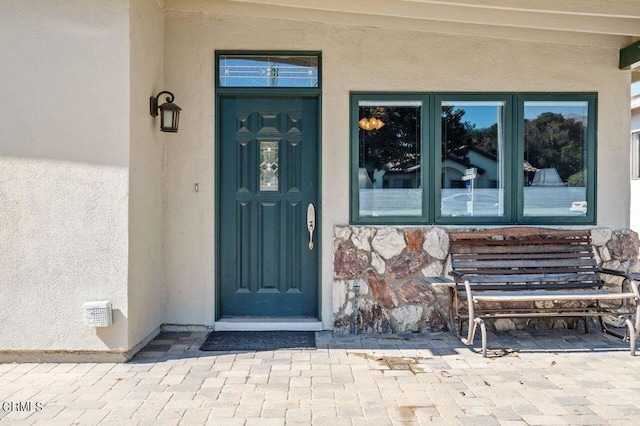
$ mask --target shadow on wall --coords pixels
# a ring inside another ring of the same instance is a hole
[[[122,326],[126,327],[127,322],[127,318],[120,309],[112,309],[112,325],[107,327],[95,327],[95,335],[111,350],[116,350],[126,351],[130,348],[122,347],[123,339]]]

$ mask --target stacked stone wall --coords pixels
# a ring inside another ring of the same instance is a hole
[[[448,229],[437,227],[399,227],[337,226],[334,231],[334,252],[333,317],[334,331],[341,333],[399,333],[444,330],[448,328],[448,294],[435,289],[420,278],[430,276],[449,277],[450,268]],[[602,267],[632,272],[640,272],[638,259],[640,243],[637,234],[630,230],[615,230],[603,228],[591,230],[595,256]],[[503,319],[489,325],[499,330],[529,328],[570,328],[575,326],[575,321],[559,318],[536,319]],[[614,280],[607,284],[613,289],[619,288],[620,280]]]

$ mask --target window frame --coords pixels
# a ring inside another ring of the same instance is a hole
[[[434,124],[435,133],[433,138],[434,158],[433,171],[437,171],[434,184],[432,198],[434,217],[433,223],[445,225],[470,224],[509,224],[513,222],[513,202],[512,191],[508,191],[512,186],[512,172],[511,161],[513,154],[513,148],[509,141],[513,141],[513,96],[509,94],[490,93],[485,94],[473,93],[450,93],[434,95],[434,120],[436,116],[435,110],[439,111],[437,117],[441,119],[441,101],[500,101],[505,102],[505,127],[504,132],[505,136],[504,175],[505,179],[504,186],[504,216],[447,217],[441,217],[442,183],[442,131],[441,120]]]
[[[376,224],[380,225],[403,224],[422,224],[429,213],[429,191],[424,190],[429,187],[431,180],[430,173],[424,172],[424,159],[431,156],[426,143],[430,139],[424,135],[432,131],[429,125],[429,119],[431,108],[429,95],[417,93],[369,93],[351,92],[350,97],[350,138],[351,142],[350,153],[350,222],[354,224]],[[358,125],[359,109],[359,101],[380,101],[382,106],[385,100],[389,102],[398,101],[418,101],[422,103],[421,124],[421,138],[420,143],[421,161],[422,216],[360,216],[360,203],[358,179],[359,163],[359,135],[360,129]]]
[[[517,95],[517,137],[515,141],[517,150],[517,158],[513,166],[521,165],[518,169],[516,183],[516,224],[539,225],[543,224],[560,225],[596,225],[597,204],[596,200],[597,174],[596,158],[597,154],[596,146],[597,124],[597,94],[593,93],[523,93]],[[586,131],[587,155],[586,167],[587,177],[586,195],[587,209],[587,216],[524,216],[524,174],[521,170],[524,160],[524,105],[526,101],[586,101],[588,106],[588,123]]]
[[[271,93],[287,92],[293,90],[297,92],[304,91],[316,92],[322,90],[322,51],[300,51],[278,50],[216,50],[214,53],[215,87],[218,92],[240,90],[257,92],[258,91],[263,91]],[[245,86],[223,85],[221,81],[220,68],[220,61],[222,56],[235,56],[233,55],[251,56],[255,57],[272,56],[315,56],[317,60],[318,85],[314,87],[300,86],[271,87],[267,86]]]
[[[350,92],[350,224],[359,225],[371,224],[376,225],[503,225],[596,225],[597,219],[597,92],[542,92],[538,93],[506,92]],[[485,216],[479,217],[440,217],[441,187],[441,101],[466,101],[505,101],[505,115],[504,216],[500,217]],[[358,181],[359,141],[359,128],[357,124],[359,113],[359,101],[422,101],[421,133],[422,205],[422,216],[359,216],[360,205]],[[588,108],[588,123],[585,136],[587,153],[586,170],[587,176],[586,199],[588,208],[586,216],[524,216],[524,175],[523,171],[524,157],[524,105],[525,101],[586,101]]]

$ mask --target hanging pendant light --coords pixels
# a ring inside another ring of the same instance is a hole
[[[380,119],[373,117],[369,117],[371,118],[362,118],[358,123],[359,127],[365,130],[369,131],[374,130],[378,130],[384,126],[386,124],[381,120]]]

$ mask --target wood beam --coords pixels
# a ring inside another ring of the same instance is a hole
[[[620,50],[620,57],[619,68],[625,70],[633,69],[640,67],[640,41],[638,41]]]

